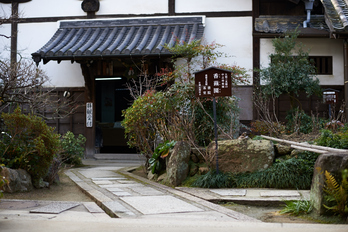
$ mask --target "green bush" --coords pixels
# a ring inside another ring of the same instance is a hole
[[[269,168],[265,170],[252,173],[248,173],[238,174],[234,176],[236,185],[236,187],[243,188],[267,188],[290,189],[310,189],[313,174],[313,170],[314,164],[318,155],[313,153],[304,153],[297,156],[283,161],[278,160]]]
[[[26,170],[31,176],[33,180],[33,183],[46,175],[52,162],[53,158],[59,150],[60,141],[59,140],[59,135],[53,131],[54,129],[48,126],[40,117],[33,115],[24,115],[18,107],[13,113],[3,113],[2,116],[3,124],[2,133],[2,137],[0,141],[0,162],[10,168],[16,169],[20,168]]]
[[[176,142],[177,141],[170,141],[172,142],[166,141],[165,142],[158,145],[155,150],[153,155],[152,156],[149,160],[149,167],[152,173],[152,174],[157,173],[159,173],[165,166],[165,159],[168,155],[169,154],[169,150],[173,148],[175,146]]]
[[[194,187],[207,188],[229,188],[234,187],[234,180],[233,176],[229,173],[225,173],[221,172],[217,173],[216,171],[210,171],[206,174],[198,177],[198,179],[194,182],[192,186]]]
[[[308,214],[312,211],[313,207],[313,205],[311,201],[299,200],[301,201],[286,201],[285,204],[286,204],[285,208],[280,211],[280,214],[289,214],[297,216],[301,214]]]
[[[84,156],[84,152],[85,150],[84,145],[86,141],[86,138],[82,135],[80,133],[76,139],[75,136],[72,132],[68,131],[65,135],[62,136],[61,141],[61,146],[62,150],[61,154],[61,158],[64,163],[76,165],[82,165],[82,159]]]
[[[347,218],[348,214],[348,169],[346,169],[342,171],[342,179],[340,184],[331,173],[326,170],[324,174],[326,179],[325,182],[324,190],[325,194],[325,199],[328,205],[324,204],[324,207],[331,211],[335,213],[339,213],[342,218]]]
[[[325,129],[321,130],[321,136],[315,141],[317,144],[317,145],[330,147],[335,148],[344,149],[348,149],[348,129],[345,127],[341,129],[336,133],[332,132],[331,130]]]

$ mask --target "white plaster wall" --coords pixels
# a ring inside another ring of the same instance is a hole
[[[333,56],[333,75],[318,75],[317,77],[319,80],[321,85],[344,85],[344,73],[343,48],[343,44],[342,40],[328,39],[298,39],[298,41],[305,45],[305,49],[310,49],[309,56]],[[272,39],[261,39],[261,53],[260,62],[262,67],[267,67],[269,63],[269,56],[274,50],[272,44]]]
[[[81,9],[81,5],[82,1],[78,0],[33,0],[26,3],[19,3],[19,11],[20,17],[49,17],[70,16],[83,16],[87,14]]]
[[[31,53],[34,53],[47,43],[56,31],[57,29],[57,23],[31,23],[29,24],[19,24],[18,29],[18,50],[21,55],[25,58],[31,59]],[[51,61],[45,65],[41,62],[39,66],[41,68],[44,70],[50,79],[49,86],[60,87],[80,87],[84,86],[84,79],[81,70],[80,65],[75,63],[71,65],[70,61],[62,61],[59,65],[56,61]]]
[[[3,36],[0,36],[0,57],[4,59],[10,59],[10,53],[11,47],[10,49],[11,43],[11,39],[7,38]],[[11,36],[11,25],[7,24],[0,26],[0,34],[7,36]]]
[[[5,18],[9,18],[9,17],[11,14],[11,4],[8,4],[0,3],[0,13],[1,17]]]
[[[219,58],[218,62],[232,65],[236,65],[246,69],[251,77],[252,71],[252,17],[233,17],[231,18],[206,18],[206,26],[204,36],[207,43],[215,42],[225,46],[219,49],[219,51],[223,52],[231,57],[225,58]],[[252,84],[251,79],[250,80],[250,84]]]
[[[177,13],[191,12],[202,12],[223,11],[251,11],[252,9],[252,0],[213,0],[215,1],[209,0],[176,0],[175,7],[175,9]]]
[[[168,0],[129,0],[125,1],[115,0],[100,0],[100,9],[97,13],[98,15],[105,14],[147,14],[164,13],[168,13]]]
[[[81,8],[82,0],[35,0],[28,2],[19,4],[19,11],[21,17],[48,17],[71,16],[86,16],[86,13]],[[110,14],[143,14],[168,13],[168,0],[129,0],[125,1],[117,0],[100,0],[100,10],[95,14],[99,15]],[[7,12],[11,13],[10,7],[8,7],[12,4],[0,4]]]

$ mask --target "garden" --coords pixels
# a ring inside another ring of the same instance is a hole
[[[216,159],[214,152],[214,128],[212,98],[195,98],[194,73],[212,66],[232,71],[232,86],[248,84],[249,78],[246,70],[236,65],[231,66],[217,63],[217,59],[226,55],[218,52],[219,44],[204,44],[201,40],[193,43],[178,45],[173,48],[168,48],[173,54],[173,69],[162,70],[158,75],[160,86],[148,86],[143,94],[135,96],[134,104],[123,112],[124,119],[122,123],[131,147],[135,148],[148,159],[144,169],[149,179],[171,186],[179,186],[209,188],[263,188],[311,190],[315,163],[320,153],[295,149],[278,142],[270,142],[274,151],[271,164],[257,170],[237,172],[233,169],[220,171],[215,167]],[[254,106],[260,118],[249,125],[239,124],[239,116],[238,97],[217,98],[217,123],[219,144],[224,144],[226,140],[237,140],[239,145],[234,145],[232,150],[239,146],[245,148],[247,144],[265,140],[261,135],[268,135],[278,138],[340,149],[348,149],[348,127],[342,111],[330,113],[331,118],[325,118],[313,113],[309,114],[302,110],[298,95],[304,92],[309,96],[314,95],[321,97],[322,91],[318,80],[315,76],[316,70],[308,56],[308,52],[296,41],[298,35],[296,31],[281,38],[273,39],[274,53],[270,55],[271,62],[268,67],[255,70],[260,84],[256,84],[253,98]],[[338,215],[345,221],[348,213],[348,188],[346,171],[343,169],[336,173],[325,172],[324,200],[325,214]],[[291,104],[285,121],[280,121],[274,110],[274,102],[282,95],[289,96]],[[313,203],[304,200],[297,202],[288,202],[283,213],[306,214],[312,211]],[[180,174],[172,178],[173,165],[179,170],[185,170],[184,177]],[[222,148],[217,152],[220,156]],[[243,135],[238,137],[244,131]]]

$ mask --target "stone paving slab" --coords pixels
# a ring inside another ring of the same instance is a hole
[[[128,196],[132,196],[132,194],[124,191],[120,192],[119,191],[117,192],[112,192],[115,196],[119,197]]]
[[[36,209],[30,210],[30,213],[41,213],[54,214],[58,214],[65,211],[80,205],[79,203],[64,203],[58,202],[56,203],[52,203],[50,204]]]
[[[120,188],[120,187],[124,188],[135,187],[139,187],[144,185],[138,183],[134,184],[125,184],[115,183],[117,184],[105,185],[99,185],[99,187],[107,189],[108,188]]]
[[[96,203],[92,202],[84,202],[83,204],[87,210],[91,213],[105,213]]]
[[[119,198],[136,209],[142,213],[146,215],[151,214],[178,213],[189,212],[199,212],[204,210],[195,206],[184,201],[178,199],[172,196],[165,195],[167,196],[145,196],[129,197],[125,197]]]
[[[96,181],[92,181],[94,184],[99,185],[109,185],[113,184],[113,182],[109,180],[100,180]]]
[[[87,178],[94,178],[103,177],[101,178],[110,177],[119,177],[121,176],[117,174],[113,171],[108,170],[92,169],[86,169],[84,170],[80,170],[78,171],[79,173]]]
[[[210,191],[214,193],[218,194],[222,196],[245,196],[247,192],[247,190],[243,189],[211,189]]]
[[[126,180],[126,178],[124,177],[103,177],[105,178],[101,177],[97,177],[99,178],[91,178],[93,182],[94,181],[100,181],[107,180],[111,181],[116,180]]]
[[[262,191],[264,192],[260,192],[260,196],[263,197],[299,197],[302,195],[298,192],[290,191]]]
[[[108,191],[113,192],[123,192],[124,190],[120,188],[116,187],[112,187],[110,188],[106,188]]]
[[[114,213],[118,216],[126,215],[127,216],[135,216],[135,213],[128,209],[120,203],[116,201],[111,201],[109,202],[103,202],[103,203],[110,211]]]
[[[131,190],[141,195],[155,196],[158,195],[164,195],[164,193],[155,189],[150,187],[145,186],[143,187],[135,187],[131,188]]]

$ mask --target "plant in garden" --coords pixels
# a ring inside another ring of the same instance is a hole
[[[314,66],[309,59],[308,55],[308,51],[304,51],[302,44],[296,42],[298,34],[298,30],[286,34],[284,38],[276,38],[272,40],[272,42],[275,52],[269,56],[270,62],[268,67],[257,70],[260,79],[263,84],[257,83],[257,87],[254,96],[254,103],[256,108],[260,111],[260,115],[269,125],[270,129],[275,130],[270,123],[274,121],[279,122],[275,114],[275,101],[281,94],[285,94],[290,97],[291,109],[298,107],[301,109],[301,106],[297,97],[298,97],[299,92],[304,91],[309,96],[314,94],[321,95],[321,90],[319,80],[315,77],[316,71]],[[271,105],[273,109],[273,114],[270,110]]]
[[[204,175],[199,176],[192,185],[193,187],[208,188],[230,188],[235,186],[233,175],[229,173],[218,172],[214,171],[210,171]]]
[[[83,159],[85,149],[84,146],[86,139],[82,134],[79,134],[77,138],[72,132],[68,131],[65,135],[62,136],[61,141],[61,146],[62,152],[60,153],[62,161],[65,163],[69,164],[78,165],[82,165],[82,157]]]
[[[326,129],[321,130],[321,134],[319,138],[315,141],[317,145],[330,147],[335,148],[344,149],[348,149],[348,128],[346,127],[339,129],[338,132],[334,133],[333,131]]]
[[[297,189],[310,189],[312,181],[313,172],[314,164],[318,155],[318,154],[306,152],[299,155],[286,160],[278,160],[269,168],[264,170],[251,173],[245,173],[234,175],[236,187],[243,188],[260,188]]]
[[[215,50],[219,47],[214,44],[208,46],[200,44],[200,41],[194,41],[190,43],[177,44],[171,51],[173,55],[174,70],[167,70],[163,69],[157,77],[165,84],[172,83],[163,91],[148,90],[134,101],[131,107],[123,112],[124,120],[121,122],[124,127],[129,146],[136,147],[149,159],[154,152],[155,142],[156,138],[160,137],[164,140],[175,141],[185,140],[190,142],[193,146],[197,144],[197,138],[202,131],[206,128],[202,127],[207,124],[211,126],[213,122],[212,116],[204,107],[200,100],[195,97],[194,91],[193,72],[198,71],[206,65],[210,65],[221,54]],[[227,119],[222,121],[223,125],[219,125],[220,131],[227,134],[231,132],[231,126],[235,121],[237,113],[237,101],[225,100],[218,100],[221,109],[225,112],[218,112]],[[247,76],[245,70],[236,66],[231,67],[236,78],[231,79],[237,82],[242,82]],[[185,62],[176,62],[179,56]],[[206,115],[199,120],[198,115]]]
[[[48,119],[64,118],[76,112],[79,105],[71,96],[70,99],[59,97],[53,88],[45,88],[45,84],[49,81],[49,79],[42,69],[37,68],[33,61],[22,59],[14,63],[7,59],[0,59],[0,112],[11,112],[19,105],[23,107],[23,112],[37,115],[43,118]]]
[[[286,201],[285,203],[285,207],[280,212],[280,214],[289,214],[297,216],[301,214],[309,214],[313,209],[313,205],[311,201],[301,200],[297,201]]]
[[[175,146],[176,142],[177,141],[170,141],[172,142],[167,141],[166,142],[159,144],[156,148],[152,156],[149,160],[149,167],[152,173],[152,174],[157,173],[159,173],[165,166],[164,160],[169,154],[170,149],[171,149]]]
[[[326,193],[325,198],[329,205],[324,205],[324,207],[336,213],[340,214],[343,218],[348,216],[348,169],[346,169],[342,171],[342,179],[341,184],[338,183],[335,178],[331,173],[326,170],[324,174],[326,179],[325,181],[324,192]]]
[[[60,136],[39,117],[34,115],[24,115],[18,107],[13,113],[3,113],[1,117],[3,121],[2,134],[0,142],[0,162],[13,169],[21,168],[27,171],[31,175],[34,184],[47,174],[49,168],[54,157],[59,150],[60,143],[59,138]]]

